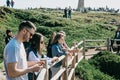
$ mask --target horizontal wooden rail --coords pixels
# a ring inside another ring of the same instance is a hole
[[[44,67],[40,72],[40,73],[37,78],[37,80],[45,80],[46,69]]]
[[[77,46],[81,45],[83,42],[82,40],[81,42],[79,42]]]
[[[73,74],[75,69],[73,67],[73,70],[72,68],[68,77],[68,80],[71,80]]]
[[[66,69],[65,68],[61,68],[56,74],[54,77],[53,76],[51,80],[57,80],[63,73]]]
[[[55,62],[49,66],[48,65],[48,69],[49,69],[59,62],[63,60],[65,57],[65,55],[63,55],[59,57],[57,62]]]
[[[83,46],[82,48],[81,46],[80,51],[83,50]]]
[[[71,50],[77,47],[82,44],[83,44],[83,41],[80,42],[76,45],[71,47]]]
[[[107,40],[86,40],[84,41],[91,42],[105,42]]]
[[[103,47],[107,47],[104,45],[100,46],[84,46],[87,48],[96,48]]]
[[[53,63],[54,64],[52,64],[48,66],[47,65],[46,63],[45,69],[42,70],[39,75],[37,79],[38,80],[48,80],[48,78],[45,78],[45,76],[48,77],[48,70],[49,72],[48,68],[49,69],[59,62],[62,61],[62,64],[61,69],[49,80],[56,80],[60,77],[64,78],[62,79],[65,80],[72,80],[70,79],[75,80],[74,78],[75,74],[75,69],[79,63],[84,57],[85,59],[86,54],[85,53],[85,48],[89,48],[93,47],[96,48],[105,47],[108,45],[104,44],[106,45],[102,45],[102,44],[98,46],[93,46],[95,45],[91,46],[86,46],[86,43],[89,42],[103,42],[101,43],[108,41],[106,40],[82,40],[84,41],[80,41],[77,45],[76,43],[75,45],[71,47],[71,50],[78,48],[79,45],[80,47],[79,51],[83,53],[82,54],[78,53],[73,53],[73,55],[69,60],[68,55],[64,55],[60,56],[58,61]]]
[[[120,41],[120,39],[109,39],[115,41]]]

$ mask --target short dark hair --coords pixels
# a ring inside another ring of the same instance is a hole
[[[10,32],[13,32],[10,30],[6,30],[6,32],[7,36]]]
[[[24,21],[20,23],[19,27],[19,31],[20,31],[25,28],[34,28],[32,29],[36,30],[36,28],[34,24],[30,21]]]

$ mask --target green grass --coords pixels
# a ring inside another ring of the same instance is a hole
[[[72,13],[72,17],[71,19],[67,18],[67,19],[62,17],[64,12],[59,10],[43,9],[23,10],[15,9],[11,8],[1,7],[0,8],[4,14],[1,14],[0,17],[0,52],[0,57],[3,57],[3,50],[5,45],[4,40],[4,36],[6,29],[11,29],[15,35],[17,32],[19,23],[24,20],[29,20],[33,22],[36,26],[38,30],[37,31],[41,33],[45,36],[46,41],[45,41],[47,45],[48,40],[50,37],[51,33],[55,31],[57,32],[61,30],[65,31],[67,36],[66,39],[67,44],[70,46],[72,45],[72,43],[77,41],[78,42],[82,40],[83,38],[88,39],[106,39],[110,37],[113,37],[116,29],[117,27],[113,25],[109,24],[109,22],[113,19],[117,20],[115,21],[120,21],[120,14],[114,15],[112,15],[108,13],[84,13],[74,12]]]

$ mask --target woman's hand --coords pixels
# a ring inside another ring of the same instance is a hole
[[[52,63],[54,63],[54,62],[59,60],[58,57],[53,57],[52,59]]]

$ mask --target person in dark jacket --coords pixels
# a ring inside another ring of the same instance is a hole
[[[67,13],[68,15],[68,11],[67,7],[65,7],[64,12],[64,13],[63,17],[67,18],[68,17]]]
[[[13,8],[15,2],[12,0],[11,1],[11,7]]]
[[[10,7],[10,1],[8,0],[6,1],[7,7]]]
[[[114,39],[118,39],[116,40],[117,48],[117,52],[119,55],[120,49],[120,25],[119,25],[116,32],[115,31],[115,35]]]
[[[68,18],[71,18],[72,12],[71,6],[69,6],[68,11]]]
[[[5,41],[6,44],[13,38],[12,31],[10,30],[6,30],[6,34]]]
[[[52,53],[51,48],[52,50],[52,45],[54,38],[56,34],[56,32],[53,32],[50,39],[49,38],[49,42],[47,48],[47,56],[51,58],[52,58]]]

